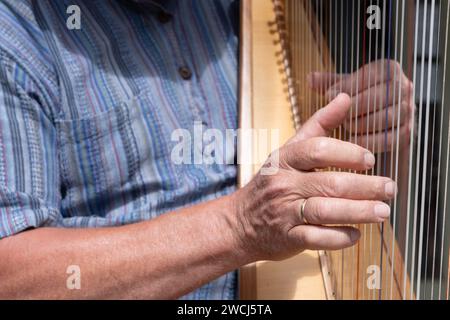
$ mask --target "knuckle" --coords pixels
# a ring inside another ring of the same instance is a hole
[[[263,206],[263,214],[261,214],[259,218],[262,228],[265,229],[276,230],[276,232],[282,231],[285,224],[284,218],[283,220],[283,215],[279,214],[285,210],[281,204],[274,201],[270,201]]]
[[[412,81],[410,80],[405,76],[404,75],[405,86],[405,90],[407,95],[409,96],[413,90],[414,89],[414,85]]]
[[[295,149],[297,148],[292,146],[295,144],[291,145],[282,147],[284,148],[279,149],[279,158],[280,166],[283,168],[289,168],[290,166],[289,164],[291,160],[289,159],[293,159],[294,156],[295,158]]]
[[[345,180],[343,176],[336,174],[329,174],[325,179],[324,187],[325,189],[324,191],[325,195],[329,196],[333,196],[334,195],[339,197],[340,196],[344,193],[344,186]]]
[[[405,141],[408,141],[411,137],[412,129],[411,125],[407,124],[406,126],[405,124],[403,139],[401,140]]]
[[[402,123],[407,119],[409,109],[408,107],[408,103],[404,101],[403,101],[401,105],[399,113],[400,119]]]
[[[279,207],[276,201],[269,201],[265,203],[265,208],[264,208],[267,213],[267,217],[271,218],[270,219],[270,221],[273,221],[274,216],[277,214],[274,214],[278,211]]]
[[[308,201],[308,202],[305,208],[305,212],[306,218],[309,223],[319,223],[320,221],[324,221],[322,219],[323,212],[322,214],[321,208],[321,204],[314,200],[309,199],[313,201]]]
[[[271,177],[273,178],[268,178],[269,180],[266,185],[264,189],[264,196],[268,199],[275,199],[280,197],[283,195],[287,194],[290,189],[288,182],[284,179],[279,177]]]
[[[278,153],[280,167],[286,169],[292,169],[297,167],[295,166],[303,161],[308,160],[309,140],[304,141],[297,141],[286,145],[279,149],[279,155]]]
[[[414,116],[415,112],[416,112],[417,108],[415,104],[410,102],[408,105],[408,116],[410,117]]]
[[[403,81],[402,79],[401,90],[401,95],[402,99],[410,99],[411,93],[412,92],[414,88],[413,84],[408,78],[404,77]]]
[[[406,101],[402,101],[400,112],[405,115],[408,113],[409,109],[409,103]]]
[[[311,145],[310,146],[308,158],[313,162],[319,162],[323,160],[326,156],[327,151],[330,146],[328,139],[324,138],[315,138],[310,141]]]
[[[316,210],[315,210],[312,223],[316,223],[319,224],[325,222],[327,217],[327,212],[328,212],[327,208],[329,205],[325,202],[322,203],[317,205]]]
[[[391,75],[393,75],[397,73],[402,72],[402,69],[400,63],[394,60],[390,60],[389,63],[389,70]]]
[[[373,72],[377,73],[375,74],[380,74],[383,69],[386,65],[386,60],[384,59],[377,59],[373,64]]]
[[[291,157],[293,156],[297,157],[301,157],[304,152],[306,141],[297,141],[295,142],[287,145],[281,148],[282,153],[281,157]]]

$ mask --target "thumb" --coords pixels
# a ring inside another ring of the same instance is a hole
[[[341,125],[346,119],[351,107],[351,98],[346,94],[340,94],[326,106],[318,111],[302,126],[298,132],[288,143],[290,143],[308,139],[315,137],[328,136],[331,131]]]

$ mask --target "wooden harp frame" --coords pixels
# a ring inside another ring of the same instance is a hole
[[[276,43],[276,37],[273,24],[276,19],[272,2],[268,0],[241,0],[241,7],[240,86],[240,96],[239,125],[241,129],[280,129],[280,141],[284,142],[295,134],[292,116],[292,111],[288,93],[286,89],[284,74],[280,70],[279,57],[281,48]],[[326,299],[326,293],[323,283],[318,252],[309,251],[283,262],[259,262],[248,265],[241,268],[239,274],[240,298],[245,299],[287,298],[292,299]],[[238,182],[240,187],[244,186],[260,168],[260,163],[265,160],[265,155],[258,154],[257,148],[248,148],[253,145],[253,141],[249,138],[245,141],[245,135],[238,148],[240,163]],[[296,266],[301,266],[310,270],[307,278],[302,279],[289,273],[297,273]],[[265,65],[264,70],[255,68],[254,65]],[[258,78],[263,79],[270,79],[270,81],[253,81]],[[325,283],[331,282],[325,277]]]

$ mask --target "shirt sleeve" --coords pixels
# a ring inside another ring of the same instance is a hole
[[[0,239],[20,232],[27,229],[55,225],[60,218],[60,203],[61,199],[56,128],[48,112],[48,104],[42,89],[36,81],[17,63],[9,56],[0,50]]]

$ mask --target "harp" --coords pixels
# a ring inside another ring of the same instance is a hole
[[[271,145],[268,150],[260,147],[254,136],[244,135],[238,148],[239,160],[239,185],[245,185],[261,166],[269,152],[283,144],[316,110],[327,104],[324,95],[309,88],[306,79],[311,72],[321,71],[333,73],[338,79],[342,74],[356,73],[356,86],[370,80],[370,68],[361,68],[371,62],[393,60],[413,83],[410,95],[415,104],[410,137],[402,142],[394,129],[383,128],[383,112],[373,118],[372,130],[392,137],[394,143],[376,153],[377,163],[375,168],[366,173],[389,176],[398,182],[398,196],[391,202],[391,219],[385,223],[359,226],[362,236],[358,244],[352,248],[329,252],[308,251],[282,262],[262,261],[240,268],[240,295],[242,299],[448,299],[450,272],[449,251],[450,231],[449,185],[450,141],[450,76],[448,67],[450,3],[445,0],[241,0],[240,129],[276,130],[278,145]],[[389,98],[393,95],[394,121],[399,121],[402,115],[395,96],[402,94],[400,86],[395,86],[395,72],[392,87],[386,85],[386,93]],[[336,138],[359,142],[358,131],[340,127],[333,134]],[[384,110],[376,98],[367,102],[375,110]],[[352,107],[354,113],[359,108],[357,104]]]

